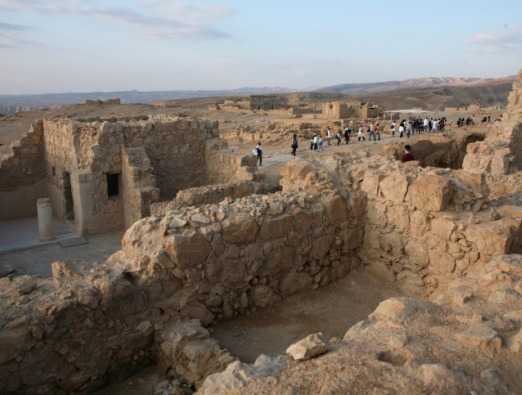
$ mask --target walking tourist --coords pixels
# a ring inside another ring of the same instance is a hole
[[[257,162],[259,166],[263,166],[262,165],[263,152],[261,146],[261,142],[258,142],[255,149],[257,158]]]
[[[294,134],[291,146],[292,152],[292,156],[296,157],[296,153],[298,148],[298,139],[296,134]]]

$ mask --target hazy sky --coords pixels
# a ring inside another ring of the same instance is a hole
[[[0,0],[0,94],[110,90],[216,89],[249,86],[280,86],[294,88],[314,87],[347,82],[368,82],[430,76],[481,76],[490,77],[514,74],[522,65],[522,0],[454,0],[450,1],[330,0],[91,0]]]

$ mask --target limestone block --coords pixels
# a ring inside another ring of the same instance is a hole
[[[506,221],[501,220],[501,221],[488,222],[476,224],[472,224],[468,226],[465,232],[466,238],[473,243],[474,243],[481,255],[489,257],[506,254],[510,245],[510,241],[512,236],[509,230],[509,223]]]
[[[442,312],[440,307],[432,303],[411,298],[406,298],[391,298],[381,302],[377,308],[369,317],[379,321],[387,321],[392,323],[403,324],[418,319],[428,320],[425,322],[436,322],[440,320],[440,316]]]
[[[172,236],[165,241],[165,250],[167,254],[173,257],[178,266],[183,269],[194,267],[204,262],[208,257],[211,251],[210,245],[206,238],[199,232],[192,230],[188,230],[181,233],[178,233]]]
[[[189,320],[175,323],[164,330],[161,335],[161,340],[159,356],[160,364],[166,371],[172,369],[190,383],[199,384],[209,375],[218,372],[223,371],[234,359],[231,355],[220,347],[215,340],[211,339],[207,330],[203,328],[198,320]]]
[[[452,234],[456,227],[454,219],[449,216],[438,216],[431,221],[431,232],[435,235],[440,239],[444,241],[449,241]]]
[[[419,270],[424,268],[428,266],[429,262],[429,256],[428,251],[425,245],[415,239],[410,239],[405,247],[405,251],[409,258],[410,263],[414,266],[418,268]]]
[[[393,172],[385,177],[379,184],[380,188],[380,192],[383,197],[387,200],[389,200],[395,203],[401,203],[404,201],[406,194],[408,190],[409,183],[407,177],[399,172]]]
[[[446,210],[449,206],[452,198],[452,187],[449,177],[437,175],[429,174],[427,175],[423,175],[416,179],[410,187],[408,194],[410,204],[414,207],[422,211],[428,212],[432,211],[437,212]]]
[[[320,333],[313,334],[305,338],[298,342],[293,344],[287,348],[286,353],[290,356],[297,361],[302,361],[314,358],[323,354],[328,351],[328,347],[327,342],[323,334],[319,332]]]
[[[246,214],[235,214],[235,215],[223,221],[223,237],[226,242],[236,244],[250,243],[255,241],[258,233],[258,226],[254,218]]]
[[[249,365],[238,361],[236,361],[228,365],[225,371],[208,376],[199,390],[197,395],[227,395],[231,393],[243,393],[241,389],[245,386],[252,380],[265,377],[277,377],[280,373],[287,365],[287,360],[284,356],[270,357],[262,355],[258,357],[253,365]]]
[[[430,270],[437,274],[446,275],[453,273],[456,267],[456,259],[446,252],[442,244],[437,247],[439,248],[432,248],[429,250],[430,264]]]

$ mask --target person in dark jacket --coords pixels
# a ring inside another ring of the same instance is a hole
[[[257,158],[258,165],[261,166],[262,166],[263,151],[262,152],[261,143],[262,142],[258,142],[255,149]]]
[[[404,148],[404,153],[401,160],[403,162],[415,161],[415,159],[411,151],[411,147],[410,145],[406,145]]]
[[[296,153],[298,148],[298,139],[296,133],[295,135],[294,133],[291,147],[292,151],[292,156],[296,157]]]

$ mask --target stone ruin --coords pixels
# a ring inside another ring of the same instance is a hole
[[[77,273],[65,262],[54,262],[52,279],[40,279],[24,276],[0,279],[0,393],[80,393],[95,390],[112,378],[154,363],[161,367],[170,381],[161,383],[158,394],[325,394],[348,393],[416,394],[423,393],[460,394],[510,394],[522,392],[520,357],[522,348],[522,174],[518,168],[520,130],[522,123],[522,73],[514,88],[502,126],[483,141],[469,142],[461,168],[441,168],[415,162],[399,163],[390,152],[375,156],[334,154],[321,161],[292,160],[281,172],[280,190],[269,194],[214,190],[207,192],[212,198],[158,207],[156,214],[134,223],[124,236],[121,250],[86,273]],[[327,339],[316,333],[289,347],[285,356],[260,356],[253,365],[243,363],[218,345],[203,326],[218,320],[249,313],[279,303],[292,294],[326,286],[356,270],[367,270],[398,284],[407,296],[385,300],[364,320],[349,328],[342,339]]]
[[[219,139],[217,123],[184,118],[173,118],[161,116],[127,120],[80,120],[67,118],[47,119],[36,122],[29,133],[11,146],[12,154],[0,162],[0,197],[2,204],[0,211],[0,220],[5,220],[35,216],[37,198],[50,197],[54,214],[61,221],[72,221],[79,234],[94,234],[126,229],[138,220],[149,215],[151,204],[174,199],[179,190],[213,184],[247,181],[252,181],[255,168],[255,158],[238,156],[228,152],[225,141]]]

